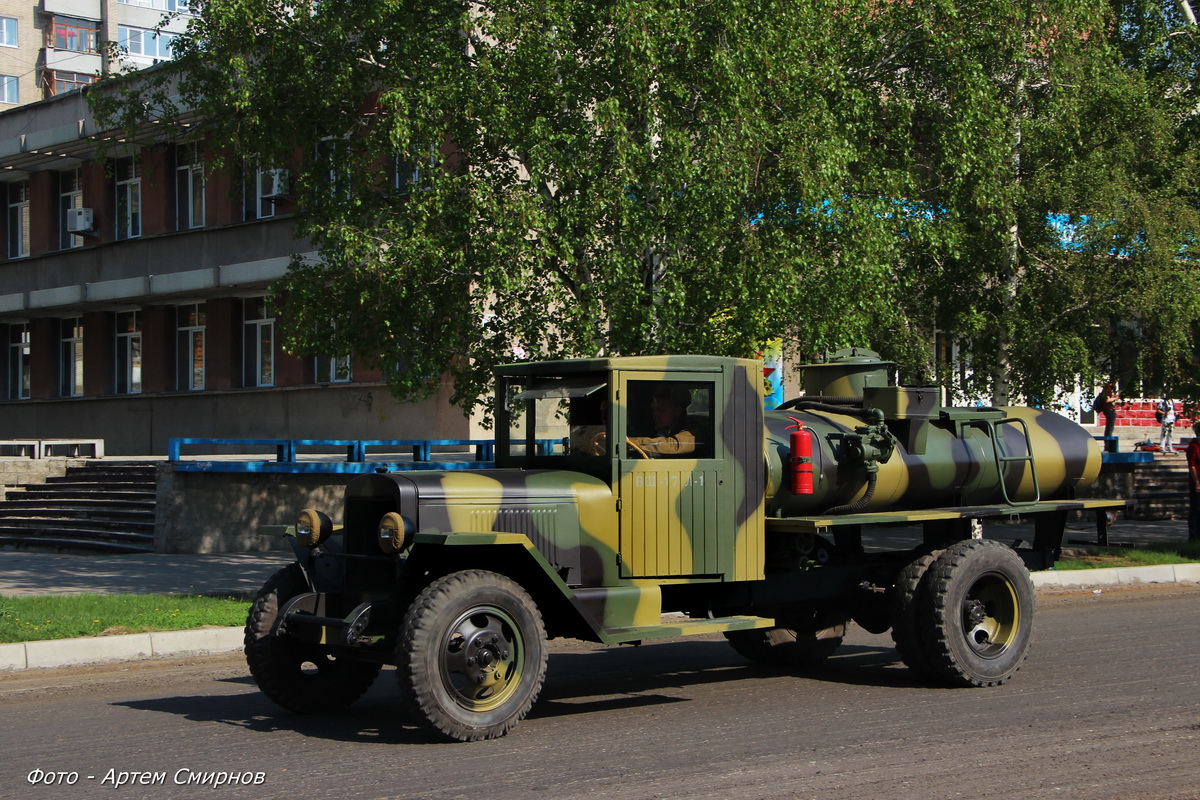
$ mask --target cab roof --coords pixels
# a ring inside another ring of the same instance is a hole
[[[527,362],[519,362],[496,367],[496,375],[552,375],[619,370],[644,371],[717,372],[728,366],[761,367],[761,361],[750,359],[702,355],[659,355],[655,356],[635,356]]]

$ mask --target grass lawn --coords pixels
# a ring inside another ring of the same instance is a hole
[[[1153,545],[1142,548],[1112,548],[1061,559],[1055,565],[1056,570],[1073,570],[1118,567],[1152,566],[1200,561],[1200,542],[1181,542],[1176,544],[1165,545]]]
[[[184,595],[122,595],[76,594],[26,597],[0,597],[0,643],[9,643],[93,636],[190,629],[208,626],[244,626],[249,604],[246,600]]]

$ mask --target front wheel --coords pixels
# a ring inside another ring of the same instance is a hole
[[[299,713],[311,713],[335,710],[348,706],[368,690],[380,671],[380,665],[346,658],[338,658],[320,645],[307,643],[285,636],[274,636],[270,633],[282,604],[309,589],[300,566],[293,564],[282,569],[267,580],[252,604],[245,629],[244,650],[250,672],[262,692],[270,699],[284,708]]]
[[[473,741],[503,736],[527,714],[541,690],[546,666],[545,632],[541,616],[532,599],[518,584],[503,575],[481,570],[466,570],[436,579],[416,597],[405,616],[397,651],[397,673],[406,709],[417,724],[448,740]]]
[[[928,571],[921,601],[919,624],[931,669],[951,684],[966,686],[991,686],[1005,683],[1019,670],[1031,644],[1035,612],[1034,590],[1032,580],[1022,560],[1012,549],[1000,542],[979,539],[958,542],[941,554]]]

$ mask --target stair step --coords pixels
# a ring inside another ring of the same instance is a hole
[[[43,527],[65,527],[94,529],[98,531],[117,530],[144,531],[152,534],[154,529],[154,517],[135,519],[114,517],[106,519],[100,519],[84,516],[62,516],[40,515],[10,516],[0,516],[0,528],[11,529],[35,529]]]
[[[45,482],[8,488],[0,505],[0,548],[63,552],[143,553],[154,551],[157,464],[141,462],[102,462],[67,468],[65,475],[47,477]]]
[[[24,491],[11,493],[5,496],[15,500],[40,500],[54,503],[78,500],[97,501],[115,501],[119,502],[134,501],[154,502],[156,494],[150,491],[110,491],[106,489],[98,488],[87,490],[48,490],[37,487],[27,487]]]
[[[92,528],[88,526],[68,525],[47,525],[34,528],[16,527],[0,524],[0,535],[16,536],[18,535],[59,538],[93,538],[104,541],[119,541],[147,543],[152,546],[154,539],[153,532],[140,532],[120,529],[114,530]]]
[[[99,487],[118,489],[125,487],[129,489],[143,491],[153,491],[157,488],[154,480],[135,480],[122,476],[118,479],[91,478],[86,476],[50,476],[44,484],[30,484],[43,488],[66,489],[91,489]]]
[[[45,537],[22,535],[11,535],[0,533],[0,550],[25,550],[41,552],[74,553],[138,554],[154,552],[153,543],[145,544],[125,542],[113,542],[88,539],[80,539]]]
[[[15,518],[91,519],[98,520],[108,519],[136,521],[152,524],[156,513],[150,509],[79,508],[71,508],[63,506],[50,506],[22,508],[7,507],[0,502],[0,521]]]

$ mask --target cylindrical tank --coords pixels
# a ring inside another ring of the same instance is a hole
[[[1033,408],[1009,407],[1000,409],[940,408],[918,416],[896,415],[883,423],[896,447],[886,459],[878,462],[874,489],[869,500],[853,510],[862,512],[995,504],[1069,498],[1092,483],[1099,473],[1102,451],[1088,432],[1062,415]],[[847,405],[844,414],[823,404],[818,411],[801,405],[791,410],[766,412],[768,467],[767,514],[813,516],[860,501],[868,494],[868,461],[853,444],[855,431],[866,423],[862,413],[865,405]],[[799,420],[812,432],[814,485],[812,495],[793,494],[789,489],[790,428]],[[1032,453],[1033,461],[1017,460],[996,464],[996,440],[1004,457],[1015,458]],[[1026,425],[999,421],[1004,419],[1021,419]]]

